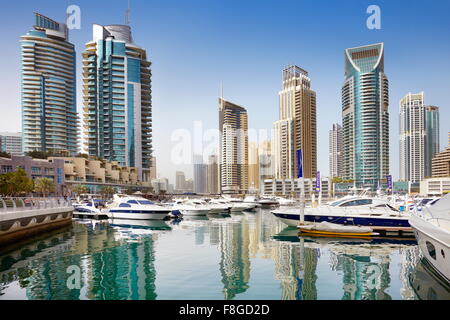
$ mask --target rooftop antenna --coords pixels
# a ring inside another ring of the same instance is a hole
[[[130,21],[131,9],[131,0],[128,0],[128,7],[125,13],[125,23],[126,25],[130,25]]]

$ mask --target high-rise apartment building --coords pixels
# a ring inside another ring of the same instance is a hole
[[[259,178],[260,182],[259,191],[263,190],[262,186],[264,182],[264,180],[269,179],[273,179],[273,171],[272,148],[272,144],[270,140],[266,140],[261,142],[259,148],[259,173],[260,177]]]
[[[194,155],[194,162],[193,166],[194,166],[193,170],[194,174],[194,193],[196,193],[203,194],[207,192],[207,165],[204,163],[203,158],[201,155]]]
[[[425,106],[425,94],[423,92],[415,94],[408,93],[400,102],[400,180],[404,181],[419,182],[425,178],[431,176],[432,159],[439,151],[439,108],[432,106]]]
[[[176,173],[176,177],[175,190],[180,193],[181,193],[185,192],[186,188],[186,182],[185,173],[183,172],[177,171]]]
[[[76,55],[74,45],[69,42],[69,32],[67,26],[35,12],[35,24],[32,30],[21,38],[22,67],[21,72],[23,145],[23,152],[38,151],[62,151],[72,155],[78,153],[77,136],[77,128],[78,122],[76,104]]]
[[[425,128],[426,132],[425,149],[425,177],[432,177],[432,161],[435,156],[440,152],[440,126],[439,107],[435,106],[425,106]]]
[[[249,170],[248,168],[249,175],[248,173],[249,179],[249,190],[253,193],[257,193],[260,187],[260,183],[259,162],[259,151],[258,144],[255,142],[250,142],[249,145]]]
[[[207,177],[207,192],[211,194],[218,194],[220,193],[219,188],[219,164],[218,157],[215,155],[210,155],[208,160]]]
[[[18,133],[2,132],[4,133],[0,133],[0,151],[6,152],[10,154],[10,155],[21,156],[23,155],[23,150],[22,152],[23,147],[22,142],[22,133]]]
[[[279,92],[280,108],[279,120],[274,123],[273,139],[272,144],[272,151],[274,159],[274,174],[276,179],[293,179],[297,178],[297,150],[302,150],[303,158],[303,173],[305,178],[311,178],[315,176],[317,169],[317,140],[316,117],[316,94],[311,88],[311,82],[307,71],[296,66],[289,66],[283,70],[283,89]]]
[[[342,88],[343,161],[342,172],[344,180],[353,180],[357,187],[369,187],[376,190],[389,173],[389,83],[384,71],[384,43],[374,44],[345,50],[345,81]]]
[[[83,74],[84,114],[85,129],[89,154],[112,161],[117,161],[121,166],[137,167],[142,181],[149,181],[152,158],[152,102],[151,79],[151,62],[148,60],[146,50],[133,43],[131,28],[126,25],[111,25],[107,26],[93,25],[93,40],[86,44],[86,49],[83,53]]]
[[[219,100],[219,129],[221,134],[220,145],[220,184],[222,193],[231,194],[235,194],[246,193],[248,189],[248,117],[246,109],[221,98]]]
[[[342,127],[338,124],[333,124],[332,128],[329,133],[329,167],[330,177],[334,178],[335,177],[341,177],[342,175]]]

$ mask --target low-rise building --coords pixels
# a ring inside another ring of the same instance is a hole
[[[116,161],[110,161],[95,159],[87,159],[82,157],[78,158],[68,157],[52,157],[48,160],[59,160],[64,162],[64,172],[66,184],[70,187],[78,184],[85,185],[91,193],[98,193],[103,186],[109,186],[117,188],[117,191],[124,191],[128,189],[140,190],[149,187],[150,183],[143,183],[139,178],[138,169],[133,167],[126,167],[122,166]]]
[[[448,148],[434,157],[432,161],[432,176],[433,178],[444,177],[450,177],[450,134],[449,132],[449,137]]]
[[[450,177],[445,177],[443,178],[431,178],[422,180],[420,184],[420,194],[424,196],[440,196],[450,192]]]
[[[22,146],[22,133],[18,133],[2,132],[4,133],[0,133],[0,151],[3,151],[16,156],[21,156],[23,155]]]
[[[267,195],[292,196],[298,198],[300,197],[301,189],[301,179],[268,179],[264,180],[262,194]],[[310,199],[314,193],[317,197],[319,193],[316,190],[316,179],[304,179],[305,195],[306,199]],[[331,179],[324,177],[321,180],[321,186],[322,198],[331,198]]]
[[[15,171],[20,168],[24,169],[28,177],[34,180],[41,178],[47,178],[54,181],[56,188],[54,195],[57,196],[62,196],[67,195],[67,190],[65,184],[64,161],[59,159],[50,159],[48,160],[36,159],[26,156],[18,156],[12,155],[11,159],[5,158],[0,158],[0,174],[3,174]]]

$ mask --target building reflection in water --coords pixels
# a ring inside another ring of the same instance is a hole
[[[72,230],[21,248],[20,250],[9,253],[1,259],[0,280],[4,286],[14,281],[19,281],[21,287],[26,288],[27,298],[34,300],[71,300],[84,299],[107,300],[153,300],[157,298],[155,284],[154,251],[154,243],[157,238],[157,234],[150,234],[146,236],[135,238],[131,241],[123,237],[121,231],[116,228],[112,228],[105,224],[96,225],[95,230],[91,224],[80,224],[76,223]],[[79,266],[82,272],[81,289],[69,289],[67,282],[69,274],[65,271],[71,266]]]
[[[25,290],[28,299],[152,300],[157,299],[155,260],[156,244],[161,233],[169,232],[162,240],[170,241],[176,232],[183,232],[194,241],[184,244],[194,250],[201,246],[215,246],[219,254],[213,258],[219,277],[217,290],[222,291],[224,299],[238,299],[249,296],[250,280],[258,281],[259,274],[254,272],[255,259],[273,260],[273,268],[263,281],[269,285],[277,285],[280,291],[273,293],[273,299],[294,300],[316,300],[329,293],[320,292],[323,279],[333,279],[331,283],[327,283],[327,290],[333,290],[333,298],[340,299],[420,299],[447,297],[448,290],[433,279],[421,266],[419,253],[415,244],[396,242],[388,244],[371,241],[298,237],[296,228],[288,228],[267,212],[256,212],[207,219],[188,219],[173,227],[172,235],[165,225],[142,225],[136,228],[108,223],[74,223],[73,228],[46,236],[33,242],[0,254],[0,300],[3,293],[10,293],[12,283]],[[72,290],[67,287],[67,269],[71,266],[80,266],[82,276],[80,289]],[[179,252],[184,258],[189,259],[189,250]],[[400,286],[400,292],[392,292],[394,281],[396,288]],[[187,295],[178,299],[188,298],[189,287],[184,291]],[[177,281],[175,274],[172,281]],[[199,273],[203,267],[199,265]]]

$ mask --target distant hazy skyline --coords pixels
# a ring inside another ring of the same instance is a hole
[[[218,100],[221,82],[224,86],[224,98],[247,108],[250,128],[271,130],[273,122],[278,119],[278,102],[283,66],[294,64],[310,72],[312,90],[317,91],[318,169],[324,175],[328,175],[328,132],[334,123],[341,123],[341,87],[344,80],[344,49],[379,42],[385,42],[385,71],[390,83],[390,168],[395,180],[399,175],[399,100],[408,93],[425,92],[425,104],[440,106],[441,129],[441,149],[446,148],[450,114],[450,21],[447,16],[450,6],[449,0],[421,1],[364,1],[360,0],[324,1],[201,0],[197,1],[175,0],[156,1],[132,0],[131,26],[135,43],[146,49],[153,64],[153,142],[159,177],[167,177],[174,184],[176,171],[185,171],[188,177],[192,177],[192,165],[176,166],[170,162],[171,150],[175,143],[170,140],[173,131],[182,128],[193,131],[195,121],[203,121],[203,128],[218,128]],[[0,131],[21,131],[20,79],[20,37],[32,28],[34,21],[33,12],[38,12],[63,23],[67,6],[73,4],[80,6],[82,14],[81,30],[71,30],[70,41],[75,44],[77,52],[78,112],[82,115],[81,55],[85,44],[92,39],[92,24],[123,24],[128,0],[107,0],[88,1],[24,0],[3,2],[0,14],[2,45],[0,53],[0,98]],[[382,30],[370,30],[366,28],[367,7],[373,4],[381,7]]]

